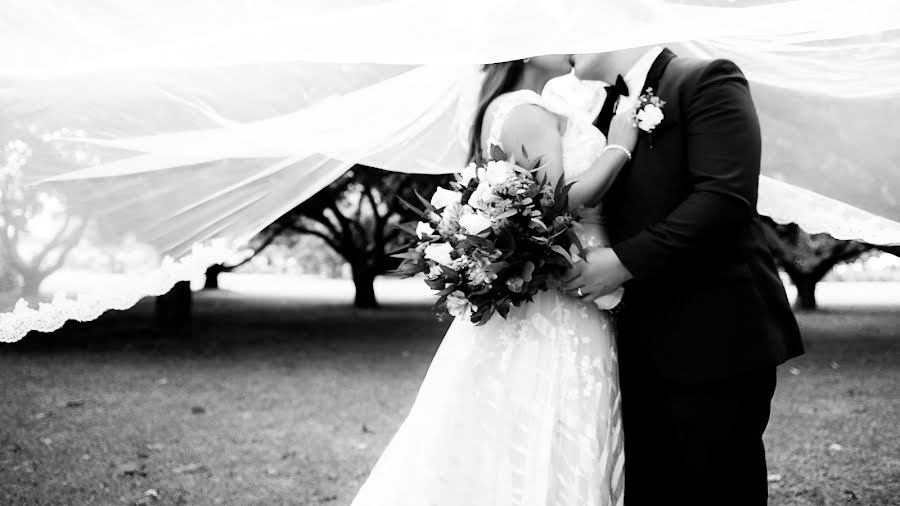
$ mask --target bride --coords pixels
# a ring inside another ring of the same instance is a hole
[[[432,362],[409,415],[384,452],[352,504],[356,506],[594,506],[622,504],[624,490],[622,425],[613,318],[599,307],[612,307],[616,300],[590,304],[560,291],[538,293],[533,302],[511,310],[506,320],[496,315],[484,326],[475,326],[464,316],[455,318]],[[517,155],[526,147],[530,160],[539,160],[548,181],[557,181],[564,173],[573,206],[584,205],[591,209],[583,223],[582,241],[587,247],[607,244],[596,206],[627,161],[638,137],[629,110],[618,113],[610,128],[609,143],[596,128],[554,109],[540,95],[549,79],[567,74],[571,69],[569,55],[548,55],[486,65],[478,108],[471,135],[470,158],[480,161],[488,157],[492,145]]]

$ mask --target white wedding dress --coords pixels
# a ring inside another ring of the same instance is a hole
[[[538,293],[533,302],[511,310],[506,320],[496,315],[480,328],[461,316],[452,323],[432,362],[409,415],[390,442],[352,504],[356,506],[601,506],[622,504],[624,493],[624,452],[613,321],[607,312],[556,291]],[[589,168],[607,142],[601,133],[587,122],[564,116],[567,126],[562,138],[565,175],[573,176]],[[511,109],[524,104],[537,104],[557,114],[538,94],[524,89],[497,97],[484,146],[498,145],[504,120]],[[584,225],[584,243],[601,245],[606,240],[598,219]]]

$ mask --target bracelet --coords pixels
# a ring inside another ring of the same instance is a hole
[[[630,150],[621,145],[615,144],[610,144],[605,147],[602,152],[605,153],[606,151],[613,150],[622,151],[620,152],[624,153],[628,161],[632,161],[632,154]]]

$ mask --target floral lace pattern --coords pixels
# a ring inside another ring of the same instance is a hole
[[[409,415],[375,467],[353,504],[357,506],[382,505],[459,504],[600,506],[621,504],[624,483],[621,402],[617,380],[618,368],[612,320],[608,314],[557,292],[543,292],[530,304],[514,309],[506,320],[495,318],[480,328],[461,318],[454,321],[436,354]]]
[[[619,504],[623,496],[623,445],[617,357],[614,342],[614,325],[608,313],[557,292],[541,292],[532,303],[512,310],[506,320],[496,318],[479,327],[459,317],[451,326],[434,359],[408,417],[377,464],[354,502],[354,506],[439,504],[443,505],[472,504],[548,506],[602,506]]]

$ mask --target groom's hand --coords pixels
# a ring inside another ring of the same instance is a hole
[[[615,252],[610,248],[593,248],[586,251],[584,261],[577,262],[566,275],[564,289],[572,295],[578,297],[585,302],[590,302],[604,295],[611,293],[633,277],[621,262]]]

